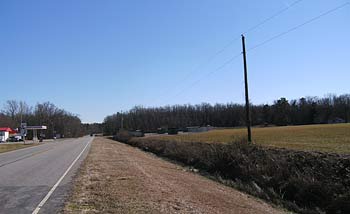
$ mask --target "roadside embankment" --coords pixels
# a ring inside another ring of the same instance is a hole
[[[169,162],[150,154],[128,145],[104,138],[98,137],[93,142],[89,153],[74,183],[74,187],[72,194],[65,207],[63,213],[176,213],[190,213],[213,214],[217,213],[238,214],[249,214],[253,213],[270,214],[281,214],[285,211],[272,207],[271,205],[253,197],[189,171],[188,169]]]
[[[190,166],[211,177],[248,193],[279,205],[283,205],[287,209],[300,213],[350,213],[350,155],[345,155],[316,152],[307,152],[273,148],[268,148],[243,142],[229,143],[225,144],[219,143],[208,143],[186,142],[160,140],[145,138],[133,138],[129,140],[124,139],[125,142],[131,145],[153,153],[182,163],[186,165]]]

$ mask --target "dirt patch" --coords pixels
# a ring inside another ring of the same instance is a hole
[[[180,166],[163,160],[153,155],[146,153],[127,145],[103,138],[96,138],[92,144],[90,152],[84,163],[76,180],[72,196],[65,206],[63,213],[244,213],[282,213],[282,211],[271,206],[255,198],[191,172]]]

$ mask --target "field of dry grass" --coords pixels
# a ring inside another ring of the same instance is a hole
[[[6,152],[10,151],[24,148],[33,146],[36,144],[24,144],[26,145],[22,144],[0,144],[0,153]]]
[[[292,149],[311,151],[333,152],[338,153],[350,153],[350,123],[345,124],[335,124],[294,126],[259,128],[252,128],[253,142],[261,145]],[[223,143],[232,142],[245,137],[246,135],[246,129],[241,128],[239,129],[229,129],[215,130],[204,133],[200,133],[168,136],[166,135],[150,137],[151,138],[169,140],[169,139],[181,142],[196,142],[219,143]]]

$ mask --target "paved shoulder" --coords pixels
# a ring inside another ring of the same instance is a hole
[[[65,213],[86,213],[98,211],[102,213],[270,213],[282,213],[282,212],[259,200],[245,194],[196,174],[187,171],[177,165],[170,163],[152,155],[141,151],[135,148],[103,138],[98,138],[92,143],[92,147],[84,165],[76,182],[74,192],[70,200],[66,205],[65,209]]]

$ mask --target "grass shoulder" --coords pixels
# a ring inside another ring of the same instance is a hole
[[[3,153],[15,150],[31,147],[39,144],[17,144],[19,143],[14,144],[10,144],[4,143],[6,144],[0,144],[0,153]]]

